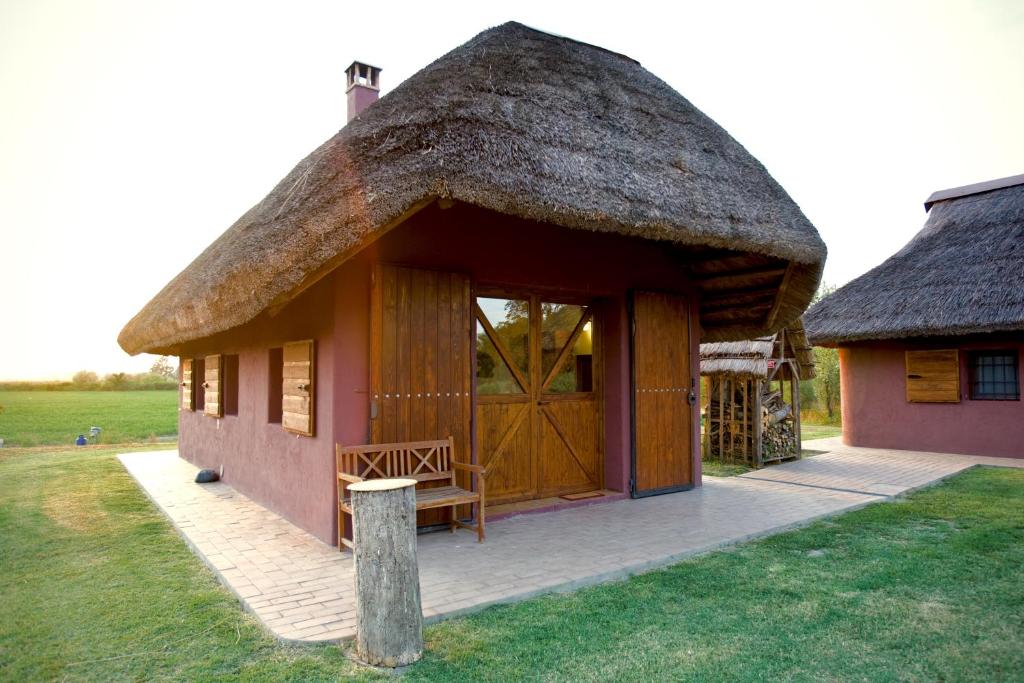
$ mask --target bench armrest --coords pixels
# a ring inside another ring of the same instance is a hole
[[[355,475],[338,472],[338,480],[343,480],[349,483],[360,483],[364,481],[364,479]]]
[[[477,465],[452,461],[452,465],[453,469],[476,473],[482,476],[486,473],[484,467]]]

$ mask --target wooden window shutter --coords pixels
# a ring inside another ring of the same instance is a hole
[[[960,399],[959,364],[958,350],[954,349],[936,350],[905,351],[906,382],[906,396],[908,402],[943,403],[957,403]]]
[[[193,379],[193,359],[180,358],[181,376],[181,401],[180,406],[182,410],[195,411],[195,387]]]
[[[203,383],[204,395],[204,415],[212,417],[223,417],[222,387],[223,381],[223,359],[221,355],[210,355],[205,358],[205,379]]]
[[[315,436],[315,345],[313,340],[286,343],[283,348],[282,425],[285,431],[306,436]]]

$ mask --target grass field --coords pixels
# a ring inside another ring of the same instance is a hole
[[[91,426],[101,426],[100,443],[140,442],[156,437],[173,436],[177,434],[177,391],[68,391],[64,392],[30,391],[1,391],[0,396],[0,436],[7,446],[72,445],[79,434],[87,434]]]
[[[842,434],[842,427],[834,425],[812,424],[801,422],[801,437],[803,441],[839,436]]]
[[[1024,662],[1024,470],[977,469],[899,502],[880,504],[802,529],[703,557],[626,581],[500,607],[428,627],[426,659],[404,672],[409,681],[554,680],[950,680],[1019,681]],[[174,680],[315,681],[381,678],[348,662],[336,646],[293,646],[274,641],[220,586],[133,483],[109,448],[26,454],[0,452],[0,590],[5,608],[0,624],[0,680]]]

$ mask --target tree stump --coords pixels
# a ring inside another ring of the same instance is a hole
[[[376,479],[348,486],[352,497],[356,608],[356,627],[355,654],[362,661],[375,666],[394,667],[408,665],[421,658],[423,649],[421,601],[416,546],[415,479]]]

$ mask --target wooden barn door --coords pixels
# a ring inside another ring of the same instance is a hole
[[[453,436],[456,460],[469,462],[471,454],[470,432],[471,404],[470,290],[468,277],[460,274],[378,264],[373,273],[371,335],[371,442],[382,443],[440,439]],[[420,524],[440,522],[446,511],[420,512]]]
[[[477,447],[480,463],[486,468],[488,501],[497,504],[601,489],[603,482],[599,363],[595,362],[594,312],[584,304],[549,302],[536,295],[509,296],[499,292],[489,292],[476,298],[476,415]]]
[[[633,297],[633,442],[633,496],[643,496],[686,489],[693,485],[691,423],[691,407],[687,399],[694,383],[691,365],[689,326],[689,307],[686,299],[667,294],[636,292]]]

